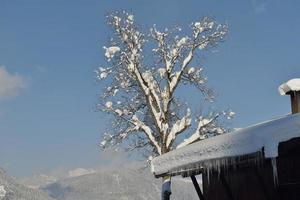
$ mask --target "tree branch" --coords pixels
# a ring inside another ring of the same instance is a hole
[[[199,140],[201,135],[201,130],[206,127],[213,123],[220,115],[218,114],[213,117],[214,118],[209,119],[205,119],[205,118],[201,120],[201,119],[199,120],[198,125],[195,132],[188,138],[184,140],[184,141],[179,144],[178,144],[176,148],[180,148],[186,146]]]

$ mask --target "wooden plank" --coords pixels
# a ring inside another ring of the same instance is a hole
[[[254,171],[259,183],[260,183],[261,188],[263,192],[263,194],[266,200],[271,200],[270,196],[268,192],[268,189],[263,178],[256,167],[255,166]]]
[[[196,191],[200,200],[204,200],[204,197],[197,181],[196,177],[193,175],[192,174],[191,178]]]
[[[220,174],[220,179],[223,185],[227,195],[229,199],[234,200],[234,197],[229,185],[227,182],[223,173]]]

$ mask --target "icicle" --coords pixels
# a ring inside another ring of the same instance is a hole
[[[206,169],[207,176],[208,186],[210,183],[210,168],[208,166]]]
[[[222,159],[220,160],[216,160],[216,164],[218,175],[219,175],[221,171],[221,167],[220,167]]]
[[[278,181],[277,166],[276,157],[272,157],[274,158],[271,158],[271,163],[273,171],[273,177],[274,185],[277,186],[278,185]]]

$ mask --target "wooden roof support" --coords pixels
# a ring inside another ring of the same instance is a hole
[[[202,193],[196,178],[193,174],[191,177],[191,178],[196,191],[200,200],[204,200],[204,197]]]

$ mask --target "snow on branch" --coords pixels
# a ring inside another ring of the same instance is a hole
[[[204,18],[202,21],[198,22],[192,23],[192,27],[194,34],[193,33],[193,38],[189,43],[189,50],[187,54],[183,59],[180,70],[176,72],[175,72],[171,75],[172,77],[170,83],[169,81],[170,87],[170,92],[173,93],[180,81],[180,79],[183,73],[193,59],[193,57],[195,54],[196,50],[200,49],[201,50],[207,48],[211,46],[215,46],[224,39],[225,36],[227,32],[227,26],[225,25],[216,25],[214,21],[212,21],[208,18]],[[187,38],[185,41],[188,40]]]
[[[173,142],[176,138],[176,136],[188,128],[191,124],[191,112],[189,108],[186,115],[181,120],[177,120],[173,126],[168,136],[167,135],[166,145],[169,149],[170,148]]]
[[[136,127],[134,127],[138,130],[141,129],[146,134],[148,138],[150,143],[155,147],[156,147],[156,149],[159,155],[160,153],[161,155],[161,148],[157,141],[156,140],[150,127],[146,125],[141,121],[139,120],[137,116],[134,115],[131,122],[134,124],[135,124]]]
[[[104,46],[103,48],[104,48],[106,52],[105,51],[105,56],[108,60],[109,61],[113,58],[116,53],[120,51],[120,48],[116,46],[112,46],[107,48],[107,47]]]
[[[100,144],[104,149],[108,142],[114,142],[111,140],[116,139],[114,140],[118,139],[121,140],[126,138],[130,135],[128,134],[135,132],[140,131],[144,132],[149,140],[149,143],[155,147],[158,154],[161,154],[161,149],[150,127],[145,124],[144,122],[140,121],[136,115],[133,115],[131,119],[129,119],[124,116],[125,112],[118,108],[114,108],[113,103],[109,101],[108,100],[104,106],[105,111],[113,114],[117,117],[124,121],[128,124],[132,124],[134,126],[130,126],[123,131],[119,131],[118,134],[110,135],[111,134],[106,134],[104,138]]]
[[[183,143],[178,144],[176,148],[180,148],[192,143],[199,140],[200,139],[205,139],[200,137],[204,135],[205,134],[201,134],[201,130],[210,124],[215,120],[216,120],[217,117],[218,119],[218,115],[214,116],[216,117],[210,119],[204,118],[200,118],[198,124],[196,131],[188,138],[183,140],[185,141],[181,142]]]
[[[137,68],[135,68],[134,71],[135,75],[142,90],[147,100],[147,104],[150,108],[152,115],[155,120],[155,122],[156,126],[160,129],[158,130],[161,131],[163,130],[163,125],[161,121],[161,116],[162,114],[161,109],[161,105],[160,100],[156,92],[155,83],[151,78],[152,77],[151,73],[149,73],[145,72],[142,76],[141,74]]]
[[[158,128],[162,131],[162,124],[160,119],[162,118],[161,105],[160,99],[157,93],[159,89],[151,71],[149,70],[141,73],[142,64],[141,57],[142,48],[145,41],[143,34],[138,31],[133,22],[134,16],[127,14],[125,14],[125,20],[123,20],[117,15],[111,16],[110,23],[115,30],[119,38],[125,49],[125,50],[121,52],[121,60],[122,64],[134,78],[137,82],[144,95],[148,105],[150,106],[152,114],[155,119],[155,123]]]
[[[234,112],[229,110],[230,111],[224,111],[216,114],[210,117],[206,117],[200,116],[198,122],[197,128],[196,128],[195,132],[186,139],[185,140],[178,144],[176,148],[180,148],[200,140],[207,139],[205,138],[209,137],[225,133],[227,131],[226,130],[223,126],[218,123],[218,119],[222,116],[229,120],[233,118],[236,114]]]
[[[192,111],[182,106],[188,103],[180,101],[180,93],[175,92],[179,85],[188,84],[199,89],[201,96],[205,97],[212,96],[212,90],[206,86],[207,79],[202,74],[203,67],[195,65],[194,58],[197,53],[218,45],[224,38],[227,32],[227,26],[218,24],[210,18],[205,18],[190,25],[191,32],[181,32],[181,28],[177,26],[172,29],[165,29],[161,31],[154,25],[150,30],[149,34],[141,32],[135,24],[135,19],[133,15],[125,12],[114,12],[107,17],[107,21],[113,32],[113,36],[109,43],[104,46],[104,57],[107,61],[108,66],[100,66],[96,72],[96,76],[105,86],[100,99],[100,110],[111,115],[112,126],[109,134],[104,135],[103,146],[118,145],[124,141],[134,141],[130,149],[151,147],[155,154],[163,154],[173,149],[179,134],[190,137],[179,146],[185,145],[197,140],[210,132],[226,132],[222,127],[217,125],[216,120],[211,117],[199,119],[198,125],[192,125]],[[189,129],[198,126],[195,133],[191,135]],[[149,52],[149,47],[154,50]],[[129,142],[124,143],[129,147]]]

